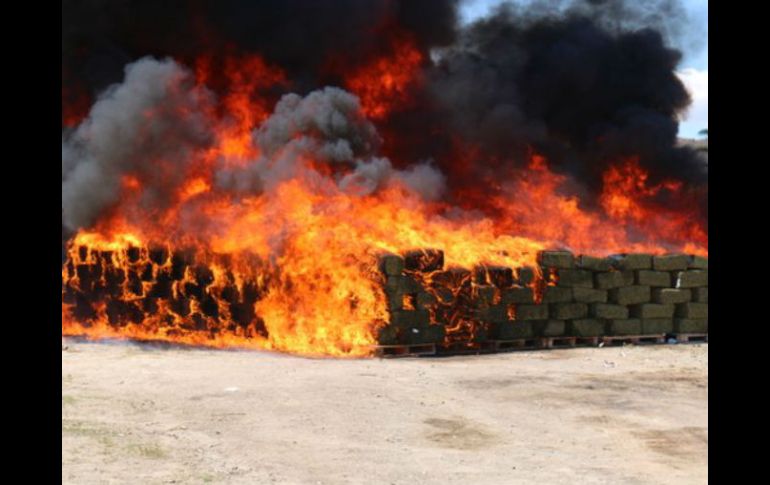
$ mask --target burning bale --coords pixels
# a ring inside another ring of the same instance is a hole
[[[707,329],[707,305],[695,302],[694,298],[707,290],[707,281],[702,281],[696,292],[675,288],[683,265],[687,266],[692,258],[682,254],[657,257],[631,254],[606,258],[599,258],[581,255],[576,258],[567,251],[543,251],[537,256],[542,275],[555,274],[556,278],[549,282],[545,277],[522,284],[510,276],[519,273],[516,268],[480,266],[473,271],[456,267],[445,269],[436,263],[429,266],[421,263],[402,264],[396,255],[385,255],[379,261],[385,282],[397,277],[409,282],[399,294],[418,299],[418,295],[433,295],[420,308],[405,311],[400,307],[390,307],[390,321],[381,328],[379,343],[385,345],[422,343],[431,343],[451,348],[454,343],[469,346],[491,340],[508,340],[538,337],[593,337],[672,333],[675,329],[674,316],[678,317],[676,327],[705,333]],[[437,251],[406,251],[404,258],[423,258],[430,254],[431,261],[443,260]],[[402,273],[396,276],[386,270],[391,267],[402,268]],[[656,271],[650,270],[655,261],[661,261]],[[614,287],[609,290],[611,304],[607,303],[608,285]],[[428,332],[430,328],[442,329],[434,334]]]
[[[673,255],[668,259],[676,262],[670,271],[654,271],[666,277],[653,279],[649,286],[635,284],[649,274],[650,257],[613,259],[613,265],[591,263],[593,270],[584,269],[589,258],[564,252],[539,252],[539,275],[532,280],[515,278],[523,269],[481,264],[472,270],[456,266],[445,268],[443,250],[407,250],[401,255],[390,253],[381,255],[372,264],[378,269],[370,274],[372,284],[379,287],[387,310],[384,318],[368,322],[376,344],[409,346],[433,344],[442,348],[473,347],[485,342],[551,337],[592,337],[689,332],[706,333],[708,328],[707,281],[699,275],[684,282],[692,288],[674,288],[682,282],[681,261],[690,261],[686,255]],[[129,245],[122,249],[94,250],[86,246],[71,247],[63,273],[63,301],[70,315],[85,331],[101,324],[100,333],[120,335],[122,329],[138,325],[129,335],[146,338],[172,336],[189,343],[229,343],[267,342],[272,335],[258,311],[260,303],[271,290],[273,269],[255,259],[248,260],[249,276],[232,259],[167,248],[147,249]],[[609,290],[604,288],[612,274],[621,276]],[[558,277],[550,281],[546,275],[556,268]]]

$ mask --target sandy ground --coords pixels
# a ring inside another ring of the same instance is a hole
[[[181,483],[414,484],[418,483],[465,484],[545,483],[554,484],[630,484],[707,483],[708,448],[708,344],[575,349],[442,358],[371,360],[308,359],[267,353],[150,347],[133,344],[99,344],[68,341],[69,349],[62,352],[62,477],[64,483]]]

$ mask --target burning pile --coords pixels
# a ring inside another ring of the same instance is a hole
[[[537,267],[512,268],[481,265],[470,270],[457,267],[443,269],[443,252],[435,250],[409,251],[405,256],[387,255],[380,259],[380,268],[386,279],[385,286],[391,318],[388,325],[380,328],[378,339],[381,344],[394,345],[437,344],[446,349],[480,348],[478,344],[541,337],[578,337],[662,335],[674,333],[708,333],[708,259],[699,256],[632,254],[601,258],[582,255],[577,258],[567,251],[544,251],[539,253]]]
[[[630,252],[707,254],[707,167],[690,148],[676,146],[676,117],[690,99],[674,72],[679,56],[656,30],[614,22],[607,16],[635,14],[629,7],[608,9],[598,2],[534,14],[508,7],[466,28],[457,27],[454,2],[383,2],[362,10],[358,2],[338,2],[348,15],[312,15],[314,2],[291,1],[296,17],[275,5],[232,2],[190,13],[190,19],[211,19],[205,29],[198,20],[183,28],[202,45],[177,45],[171,36],[137,40],[130,32],[156,32],[164,8],[137,1],[137,25],[115,30],[113,42],[132,58],[121,79],[115,79],[90,35],[103,24],[84,21],[97,13],[80,11],[64,40],[62,170],[63,265],[62,270],[62,333],[164,340],[204,345],[261,348],[315,355],[368,355],[376,342],[407,342],[408,334],[393,331],[401,318],[418,325],[432,341],[459,342],[517,334],[507,322],[553,318],[526,318],[527,306],[549,301],[555,279],[537,262],[542,250],[561,248],[599,256]],[[313,42],[285,43],[276,42],[299,24]],[[350,22],[341,38],[329,38],[327,23]],[[150,41],[165,58],[142,57]],[[120,14],[103,5],[102,20],[116,21]],[[88,83],[99,95],[90,107],[86,104]],[[257,16],[232,15],[250,7]],[[95,71],[110,79],[107,83],[94,81]]]

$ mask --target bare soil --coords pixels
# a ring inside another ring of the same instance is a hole
[[[68,340],[62,354],[62,483],[151,484],[173,483],[402,484],[505,484],[510,483],[589,484],[707,484],[708,434],[708,344],[570,349],[445,358],[339,360],[306,358],[259,352],[166,348],[124,343],[87,343]]]

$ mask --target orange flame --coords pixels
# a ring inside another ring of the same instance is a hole
[[[418,82],[419,69],[423,59],[422,55],[413,42],[406,37],[397,37],[394,41],[393,51],[392,55],[379,58],[357,70],[348,79],[347,86],[360,97],[363,114],[374,120],[385,118],[396,106],[404,106],[409,100],[409,87],[414,83]]]
[[[439,248],[445,250],[445,266],[470,268],[482,264],[510,267],[535,266],[538,250],[560,246],[598,255],[624,251],[683,251],[707,255],[707,233],[690,222],[690,214],[659,206],[655,199],[663,194],[679,195],[683,187],[673,181],[650,186],[647,175],[634,160],[623,162],[606,172],[599,207],[587,209],[569,189],[567,177],[551,171],[545,158],[533,154],[528,169],[498,177],[499,194],[487,201],[496,211],[493,216],[470,210],[465,212],[425,201],[396,181],[369,197],[343,192],[331,177],[325,177],[323,165],[311,160],[304,161],[306,171],[265,193],[233,200],[230,195],[216,189],[212,167],[217,158],[231,164],[245,164],[259,156],[250,134],[270,113],[262,90],[285,82],[283,74],[257,57],[227,59],[224,70],[231,87],[221,101],[222,113],[206,113],[217,127],[215,144],[197,154],[174,198],[175,205],[162,214],[142,210],[143,181],[135,174],[123,176],[121,203],[89,230],[81,230],[69,243],[62,271],[62,334],[100,338],[127,338],[161,340],[197,345],[270,349],[308,355],[369,356],[377,330],[388,318],[386,301],[376,263],[378,254],[418,248]],[[409,85],[417,80],[421,55],[410,41],[398,40],[394,56],[379,60],[351,75],[348,85],[361,99],[363,112],[377,120],[408,100]],[[200,86],[211,79],[211,60],[204,57],[197,65],[196,74]],[[462,329],[469,323],[458,317],[447,328]],[[80,300],[85,293],[93,298],[85,303]],[[180,256],[191,250],[190,261]]]

